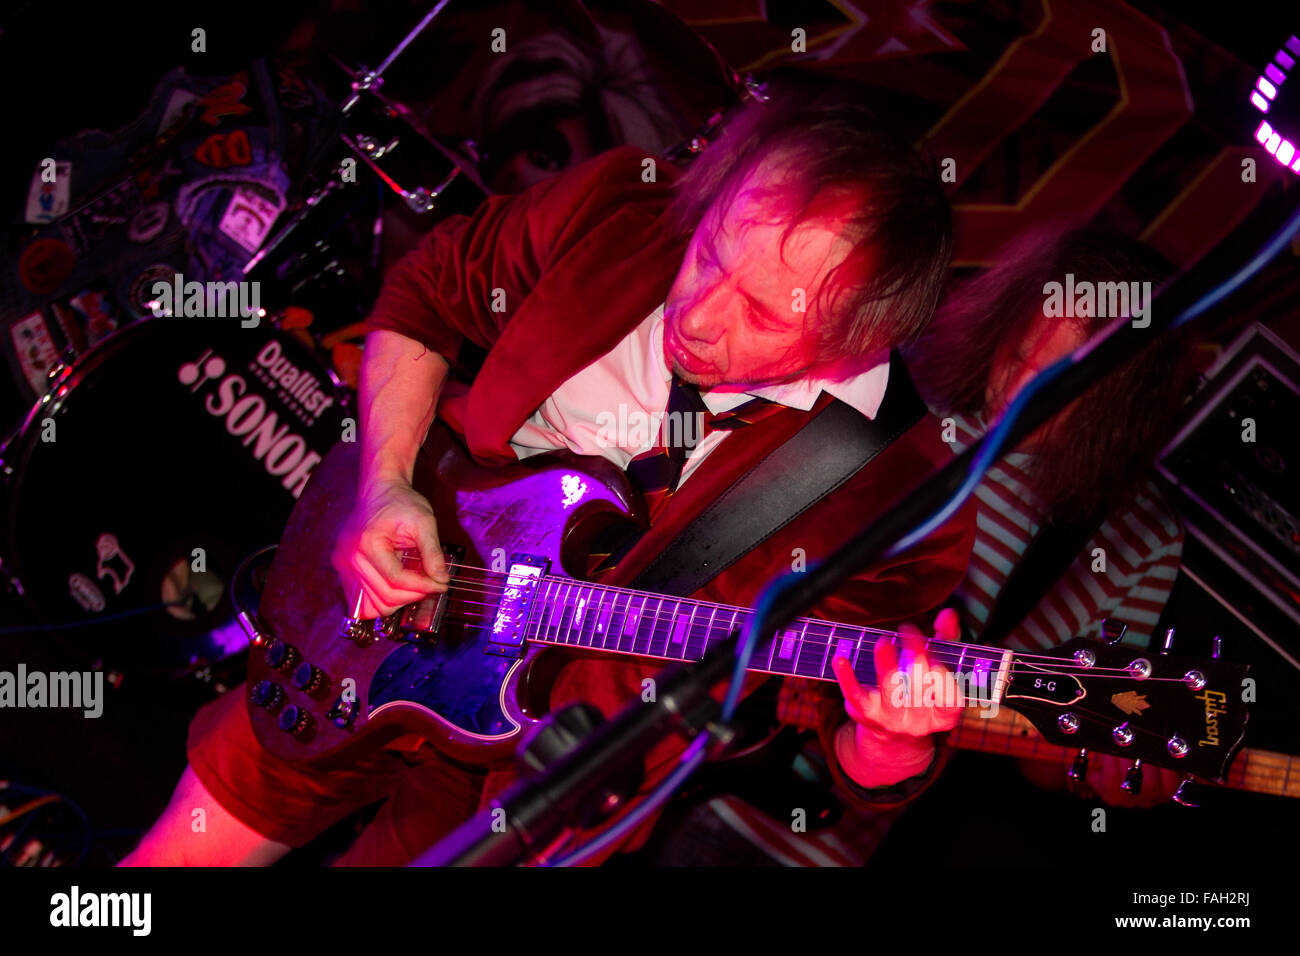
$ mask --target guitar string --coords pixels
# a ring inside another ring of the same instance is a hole
[[[1108,725],[1113,725],[1115,718],[1113,715],[1105,714],[1087,707],[1080,706],[1078,702],[1061,706],[1068,706],[1072,712],[1079,714],[1086,722],[1095,727],[1100,727]],[[1126,680],[1136,683],[1144,683],[1152,680],[1166,682],[1174,681],[1183,682],[1179,678],[1147,678],[1141,680],[1125,670],[1118,674],[1112,675],[1099,673],[1102,669],[1093,669],[1092,673],[1098,675],[1101,679]],[[1131,728],[1135,735],[1165,742],[1167,739],[1163,734],[1143,728],[1138,727],[1136,728]],[[688,635],[688,641],[692,637],[698,637],[701,641],[702,639],[705,649],[710,639],[713,628],[711,624],[705,626],[706,634],[702,635]],[[795,663],[796,669],[792,674],[783,676],[809,676],[815,679],[830,680],[834,679],[826,677],[824,670],[820,675],[803,675],[798,672],[798,661],[797,658]],[[832,642],[828,641],[819,641],[814,638],[811,642],[805,640],[798,655],[802,657],[802,647],[810,643],[816,648],[821,647],[826,647]],[[484,617],[467,617],[460,614],[460,619],[469,621],[471,623],[480,623],[487,619]],[[653,636],[647,640],[647,652],[650,648],[650,645],[653,639]],[[566,642],[556,642],[555,646],[565,646]],[[1043,672],[1035,670],[1034,674],[1042,676]],[[635,634],[634,636],[633,648],[635,646]],[[966,700],[972,699],[963,695]],[[481,602],[469,602],[477,604]],[[974,700],[979,701],[977,696]],[[556,626],[557,632],[560,628]],[[540,636],[536,639],[542,640]],[[579,644],[576,646],[587,646]],[[583,626],[579,624],[579,629]],[[619,635],[621,640],[622,634]],[[779,674],[782,672],[775,672]]]
[[[1073,676],[1077,674],[1086,674],[1102,676],[1126,677],[1139,681],[1175,682],[1184,683],[1185,677],[1137,677],[1124,667],[1097,667],[1073,663],[1049,656],[1014,653],[1013,662],[1037,668],[1043,668],[1034,659],[1040,659],[1051,663],[1057,670],[1035,670],[1034,673],[1043,676]],[[948,664],[961,661],[972,647],[994,652],[1000,657],[1004,650],[977,645],[959,645],[962,649],[960,653],[954,649],[943,648],[937,649],[927,648],[927,661]],[[715,640],[714,630],[718,625],[692,623],[683,639],[690,641],[698,639],[708,642]],[[854,640],[848,637],[835,640],[831,634],[822,638],[815,635],[805,635],[801,646],[823,649],[830,645]],[[549,644],[575,646],[595,646],[583,644],[582,624],[578,624],[577,640],[571,641],[560,639],[558,632],[563,629],[558,625],[546,625],[557,628],[557,639],[549,640],[539,634],[537,639]],[[491,613],[484,613],[475,618],[465,614],[462,618],[466,623],[486,624],[495,618]],[[449,600],[486,608],[494,607],[493,602],[479,602],[455,596]],[[859,656],[864,649],[872,650],[878,640],[865,640],[865,635],[857,640]],[[659,638],[653,634],[646,638],[648,650],[652,642]],[[695,629],[702,626],[706,633],[702,635],[694,634]],[[627,631],[619,631],[618,642],[627,635]],[[666,628],[664,635],[665,641],[670,636],[671,628]],[[885,632],[892,637],[905,637],[906,635]],[[638,633],[632,635],[634,641],[641,638]],[[851,626],[835,624],[834,628]],[[623,615],[625,620],[628,612],[624,611]],[[565,603],[564,608],[573,607]],[[638,617],[646,612],[638,612]],[[934,642],[927,640],[928,645]],[[593,629],[593,639],[596,633]]]
[[[1082,664],[1074,664],[1052,655],[1023,652],[1016,654],[1016,660],[1027,663],[1041,662],[1056,667],[1075,667],[1079,673],[1101,673],[1108,670],[1125,671],[1125,668],[1097,668]],[[562,578],[549,577],[536,580],[611,594],[617,594],[651,596],[651,592],[643,592],[609,585],[597,584]],[[813,618],[800,619],[813,624],[862,632],[863,636],[870,634],[898,638],[908,636],[900,632],[866,626],[842,624]],[[687,601],[697,606],[739,611],[744,614],[750,613],[749,609],[712,602],[663,595],[664,600]],[[461,590],[487,595],[501,593],[488,588],[465,587],[452,583],[447,590]],[[967,649],[997,650],[984,645],[964,644],[958,642],[942,642],[956,644]],[[508,576],[505,572],[492,572],[475,566],[461,565],[451,565],[484,571],[489,575]],[[458,578],[478,585],[480,580],[465,578]],[[1161,678],[1165,680],[1177,680],[1180,678]],[[1138,653],[1142,649],[1134,648],[1134,652]]]
[[[1077,701],[1073,703],[1060,705],[1079,715],[1088,723],[1094,727],[1114,726],[1115,716],[1081,706]],[[1145,683],[1151,681],[1158,681],[1167,682],[1174,681],[1183,682],[1177,678],[1148,678],[1140,680],[1127,672],[1115,675],[1101,675],[1103,679],[1122,680]],[[1141,736],[1164,743],[1168,739],[1164,734],[1140,727],[1130,728],[1136,736]],[[819,675],[803,675],[797,672],[790,674],[779,672],[759,671],[765,673],[775,673],[779,676],[802,677],[827,681],[833,681],[834,677],[827,677],[824,672]],[[979,697],[971,698],[963,696],[965,700],[979,701]],[[550,646],[566,646],[563,642]],[[1006,705],[1010,709],[1015,709],[1010,705]],[[1035,671],[1035,675],[1042,672]],[[971,706],[967,704],[957,706]]]
[[[1137,678],[1125,667],[1089,667],[1064,661],[1059,658],[1036,655],[1023,655],[1016,653],[1012,660],[1039,669],[1043,666],[1026,658],[1036,657],[1051,662],[1058,670],[1035,670],[1034,673],[1043,676],[1072,676],[1082,673],[1107,677],[1126,678],[1142,681],[1173,682],[1186,682],[1184,677],[1157,677]],[[932,648],[927,650],[927,661],[947,664],[960,663],[971,646],[995,652],[1001,657],[1002,650],[978,645],[960,645],[964,648],[960,653],[956,650],[944,648],[936,650]],[[687,641],[702,640],[708,642],[719,638],[713,633],[719,625],[703,624],[691,624],[685,637]],[[839,644],[841,640],[852,641],[847,637],[835,640],[828,634],[824,640],[816,635],[805,636],[803,646],[821,650],[832,644]],[[562,640],[558,634],[555,640],[550,640],[540,635],[535,639],[558,646],[595,646],[583,643],[582,624],[578,624],[577,641]],[[467,614],[460,618],[467,623],[486,624],[495,617],[489,613],[474,617]],[[458,597],[454,597],[450,600],[486,608],[494,607],[494,603],[473,601]],[[878,640],[859,640],[859,656],[861,651],[873,649]],[[648,648],[658,636],[652,635],[646,638]],[[628,632],[620,631],[617,641],[621,642]],[[694,632],[697,627],[703,627],[706,633],[701,635]],[[671,629],[666,627],[664,637],[669,637]],[[640,639],[639,634],[633,634],[634,641]],[[547,625],[556,627],[557,632],[561,629],[558,625]],[[850,627],[838,624],[833,627]],[[905,636],[893,633],[894,637]],[[593,629],[592,638],[597,633]],[[626,620],[627,614],[622,612]]]
[[[1185,679],[1177,677],[1157,677],[1137,678],[1125,668],[1094,668],[1087,669],[1087,673],[1102,679],[1132,680],[1136,682],[1168,682],[1185,683]],[[551,640],[539,633],[534,639],[550,646],[560,646],[579,647],[610,650],[607,646],[597,648],[595,644],[582,643],[582,636],[580,632],[577,641],[566,641],[559,638],[558,633],[556,639]],[[965,654],[959,655],[952,651],[941,651],[935,654],[927,654],[927,660],[933,663],[952,664],[955,660],[959,665]],[[482,615],[477,612],[463,613],[456,614],[456,619],[464,623],[483,625],[493,619],[493,615]],[[710,625],[704,625],[707,634],[689,634],[683,639],[688,642],[701,641],[705,644],[701,651],[706,651],[709,642],[719,639],[713,634],[714,628]],[[818,650],[822,650],[837,642],[812,637],[804,640],[803,646]],[[1056,672],[1037,669],[1040,665],[1031,665],[1036,669],[1031,672],[1032,676],[1058,676],[1067,677],[1074,676],[1074,672]],[[632,651],[624,651],[618,646],[627,635],[626,631],[620,631],[616,641],[615,651],[633,656],[648,656],[636,654]],[[493,605],[457,598],[461,603],[489,607]],[[653,641],[657,639],[653,635],[646,639],[648,652]],[[818,676],[816,675],[804,675],[798,671],[796,666],[796,670],[786,676]],[[875,642],[863,644],[863,649],[872,649]],[[1017,655],[1013,660],[1013,665],[1022,662]],[[633,635],[633,647],[640,635]],[[561,629],[557,625],[547,625],[556,627],[557,632]],[[799,656],[803,657],[803,651],[799,650]],[[698,626],[693,624],[691,630]],[[596,633],[593,629],[593,640]],[[664,637],[668,637],[667,630]]]

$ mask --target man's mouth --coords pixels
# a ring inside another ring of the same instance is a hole
[[[667,351],[671,358],[687,372],[691,374],[702,374],[712,367],[707,363],[703,362],[683,347],[670,332],[666,332]]]

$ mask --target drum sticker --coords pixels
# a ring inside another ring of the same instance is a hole
[[[70,204],[70,178],[72,166],[70,162],[56,162],[54,167],[55,177],[53,182],[44,181],[44,166],[39,165],[33,177],[28,193],[25,220],[29,223],[47,223],[59,218],[67,212]]]
[[[130,308],[139,317],[153,316],[153,311],[149,304],[153,299],[153,285],[158,282],[172,283],[177,270],[165,264],[157,264],[146,269],[132,281],[128,295]]]
[[[56,291],[73,271],[76,258],[68,243],[55,239],[38,239],[30,244],[22,253],[19,262],[20,281],[29,291],[38,295],[48,295]]]
[[[113,583],[115,593],[120,595],[130,581],[135,565],[124,553],[117,538],[112,533],[102,533],[95,542],[98,559],[96,570],[98,579],[102,580],[106,577]]]
[[[112,227],[126,225],[143,204],[139,187],[134,177],[130,177],[116,184],[111,190],[82,207],[68,217],[63,224],[67,234],[79,251],[83,253],[98,243]]]
[[[221,419],[227,433],[241,440],[242,446],[297,499],[323,455],[309,448],[306,437],[291,431],[291,422],[283,422],[265,397],[250,386],[249,378],[238,373],[225,374],[229,363],[211,349],[207,349],[194,361],[183,364],[177,371],[178,380],[194,394],[207,383],[213,383],[203,400],[204,409],[212,416]],[[272,338],[260,351],[248,368],[255,379],[275,388],[275,396],[298,418],[310,426],[335,400],[310,372],[298,369],[285,358],[280,343]]]
[[[94,288],[87,288],[71,298],[68,304],[78,317],[82,333],[88,345],[93,345],[118,328],[120,318],[116,307],[106,289]]]
[[[184,117],[186,106],[200,100],[200,96],[182,89],[175,89],[170,95],[155,135],[160,135],[169,129]]]
[[[254,254],[261,246],[284,207],[283,199],[273,202],[260,193],[244,187],[237,187],[220,223],[220,230],[249,252]]]
[[[38,396],[45,391],[48,373],[58,359],[58,350],[51,336],[42,313],[36,312],[14,323],[9,331],[25,377]]]
[[[182,384],[191,385],[190,392],[195,392],[206,382],[210,379],[218,378],[224,374],[226,367],[225,359],[220,356],[214,355],[212,350],[208,348],[196,362],[183,364],[178,372],[178,378]]]
[[[59,330],[70,351],[75,355],[79,355],[87,349],[88,343],[82,329],[82,323],[79,315],[63,302],[53,302],[50,307]]]
[[[102,590],[90,579],[86,575],[79,573],[72,573],[68,580],[70,596],[85,610],[94,613],[102,612],[106,606],[106,601]]]
[[[228,133],[213,133],[195,149],[194,159],[207,166],[218,169],[247,166],[253,162],[252,147],[246,131],[238,130]]]
[[[157,237],[165,228],[170,216],[170,205],[165,201],[159,201],[148,204],[137,212],[128,225],[127,234],[128,239],[135,243],[146,243]]]
[[[315,104],[315,99],[303,81],[291,67],[282,67],[277,70],[278,91],[281,104],[287,109],[294,110],[307,109]]]
[[[237,80],[233,80],[214,89],[201,100],[203,110],[201,120],[208,125],[217,127],[225,117],[238,117],[252,112],[252,108],[242,102],[246,92],[246,86]]]
[[[147,167],[136,173],[135,182],[140,191],[141,201],[146,202],[154,202],[160,199],[163,187],[170,179],[183,177],[184,173],[169,156],[161,166]]]

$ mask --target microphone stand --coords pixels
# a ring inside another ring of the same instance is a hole
[[[579,745],[551,764],[543,773],[521,780],[491,802],[492,806],[458,828],[415,861],[414,866],[502,866],[520,863],[542,851],[572,822],[589,818],[594,812],[621,804],[641,782],[644,754],[658,742],[677,730],[709,731],[722,706],[709,694],[709,689],[729,673],[734,663],[735,634],[711,647],[701,661],[674,665],[662,671],[657,679],[654,702],[634,701],[586,736]]]

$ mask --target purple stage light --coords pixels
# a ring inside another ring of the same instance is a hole
[[[1274,57],[1274,62],[1267,64],[1262,74],[1257,77],[1256,88],[1249,93],[1249,102],[1260,112],[1267,113],[1275,102],[1289,71],[1296,61],[1293,55],[1300,56],[1300,39],[1293,35],[1285,43],[1283,48],[1278,50]],[[1261,122],[1255,133],[1255,138],[1279,163],[1300,174],[1300,159],[1293,141],[1283,138],[1283,134],[1267,122]]]

